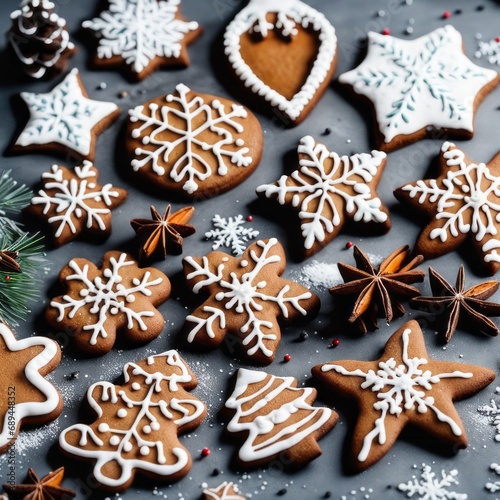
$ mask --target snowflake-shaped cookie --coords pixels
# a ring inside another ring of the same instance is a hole
[[[232,253],[237,256],[242,255],[249,240],[253,239],[258,236],[259,231],[249,228],[243,226],[244,222],[242,214],[234,217],[223,218],[216,214],[212,220],[215,229],[209,231],[205,233],[205,238],[215,240],[212,249],[216,250],[223,246],[231,248]]]
[[[186,325],[190,328],[186,340],[210,347],[217,347],[229,333],[233,334],[241,344],[240,348],[248,358],[262,365],[270,364],[273,360],[281,337],[278,318],[289,320],[315,313],[319,306],[319,299],[306,288],[292,281],[286,280],[280,277],[285,270],[286,262],[283,248],[275,238],[267,240],[259,240],[248,247],[241,258],[235,258],[221,252],[212,252],[206,257],[185,257],[184,262],[184,270],[189,287],[196,293],[203,293],[210,296],[205,302],[186,318]]]
[[[142,80],[158,67],[171,65],[182,66],[189,66],[189,59],[186,46],[197,38],[201,32],[197,22],[188,22],[183,20],[180,14],[180,8],[181,0],[109,0],[109,10],[103,11],[100,16],[83,22],[82,26],[95,32],[99,41],[94,64],[101,66],[110,66],[125,65],[131,75],[138,80]]]
[[[164,320],[162,314],[154,307],[166,301],[170,294],[170,282],[166,275],[153,268],[139,268],[137,263],[130,255],[117,251],[109,251],[104,256],[102,265],[100,270],[92,262],[82,258],[73,259],[60,272],[59,279],[66,287],[67,291],[65,295],[54,298],[46,309],[46,318],[53,327],[60,329],[66,329],[72,333],[77,347],[94,355],[106,354],[114,345],[117,331],[123,331],[129,339],[137,343],[147,342],[157,337],[164,328]]]
[[[474,162],[452,143],[446,142],[442,145],[439,161],[439,174],[438,179],[420,180],[397,189],[394,194],[399,200],[419,209],[429,216],[431,220],[421,233],[416,243],[414,252],[428,258],[435,258],[459,247],[466,239],[470,239],[483,260],[483,264],[492,275],[500,269],[500,234],[500,154],[496,155],[488,164]]]
[[[423,464],[421,474],[419,480],[414,476],[411,480],[406,483],[402,483],[398,485],[398,490],[404,492],[409,499],[417,494],[419,499],[440,500],[467,500],[468,494],[458,493],[450,490],[450,487],[454,487],[460,483],[457,481],[458,471],[454,469],[448,472],[442,470],[440,475],[436,474],[429,465]]]
[[[379,148],[388,151],[423,138],[435,128],[455,132],[459,137],[471,138],[473,134],[473,121],[475,108],[487,93],[495,87],[500,80],[497,72],[477,66],[463,54],[463,44],[461,35],[453,26],[447,25],[415,40],[403,40],[373,32],[368,33],[368,53],[363,62],[355,69],[341,75],[339,81],[350,86],[356,94],[360,94],[368,98],[374,106],[378,126],[377,143]]]
[[[386,154],[379,151],[373,151],[369,154],[357,154],[350,156],[339,156],[336,152],[331,152],[322,144],[318,143],[310,136],[304,136],[298,145],[299,169],[288,176],[284,174],[276,183],[260,185],[256,190],[260,196],[276,199],[280,205],[289,205],[298,211],[304,243],[304,256],[309,257],[335,238],[349,218],[356,222],[379,224],[386,232],[390,227],[389,214],[387,208],[382,203],[375,191],[386,162]]]
[[[259,163],[262,152],[262,132],[256,117],[245,107],[223,98],[196,93],[183,84],[178,84],[175,93],[159,97],[129,111],[129,153],[132,158],[131,167],[155,187],[182,193],[191,197],[212,196],[228,190],[241,182],[252,173]]]
[[[83,233],[101,238],[109,236],[111,229],[111,209],[121,204],[127,198],[127,193],[124,189],[114,188],[111,184],[101,185],[97,183],[99,172],[90,161],[84,161],[82,165],[72,170],[53,164],[50,171],[42,174],[43,188],[31,199],[31,204],[26,211],[47,222],[52,230],[55,245],[60,246],[76,238]]]
[[[357,399],[360,414],[354,431],[353,454],[353,467],[360,471],[374,464],[388,452],[405,426],[409,424],[425,430],[435,438],[455,448],[463,448],[468,445],[464,427],[452,402],[474,394],[494,380],[496,373],[487,368],[467,364],[437,361],[429,358],[426,349],[423,334],[417,322],[413,320],[404,325],[390,337],[381,358],[375,361],[337,361],[313,367],[313,374],[333,391]]]

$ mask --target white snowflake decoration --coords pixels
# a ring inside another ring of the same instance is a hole
[[[298,154],[307,156],[299,161],[300,168],[288,176],[284,175],[274,184],[264,184],[257,188],[257,193],[264,193],[267,198],[275,197],[282,206],[290,199],[293,206],[300,208],[299,217],[302,221],[301,226],[305,249],[311,249],[316,242],[323,242],[329,233],[333,233],[340,229],[344,216],[339,210],[338,206],[345,206],[345,211],[356,221],[381,223],[387,221],[387,214],[381,210],[382,203],[367,184],[373,180],[386,156],[384,152],[374,151],[370,154],[358,154],[347,157],[330,151],[322,144],[316,144],[313,137],[307,135],[301,139],[298,149]],[[326,166],[333,162],[333,167]]]
[[[493,175],[484,163],[474,163],[466,164],[464,151],[454,149],[455,145],[446,141],[441,148],[447,165],[450,169],[442,183],[442,187],[438,185],[437,180],[420,181],[402,187],[402,190],[408,192],[411,198],[417,197],[420,204],[428,200],[432,203],[437,202],[437,211],[436,220],[444,219],[445,223],[440,227],[434,228],[429,234],[429,238],[446,242],[450,235],[455,238],[462,234],[472,233],[477,242],[489,237],[482,246],[485,262],[500,262],[500,255],[496,252],[500,245],[500,239],[497,234],[497,226],[500,219],[500,177]]]
[[[182,50],[182,40],[189,32],[197,30],[199,26],[197,22],[188,22],[176,18],[181,0],[110,0],[109,10],[101,13],[100,17],[83,22],[82,26],[95,31],[99,38],[98,55],[99,59],[109,59],[116,56],[122,57],[127,65],[130,65],[135,73],[140,73],[156,58],[179,58]]]
[[[398,134],[410,135],[430,125],[439,128],[449,128],[473,131],[474,98],[484,86],[497,78],[497,72],[477,66],[464,55],[462,47],[462,37],[456,29],[449,25],[437,29],[415,40],[403,40],[371,31],[368,36],[368,53],[364,61],[355,69],[341,75],[338,81],[352,86],[357,93],[364,95],[373,102],[380,131],[386,143],[391,142]]]
[[[478,408],[479,413],[488,417],[491,419],[491,424],[495,430],[495,441],[500,442],[500,405],[492,398],[489,405],[485,405]],[[495,393],[500,394],[500,387],[496,387]]]
[[[80,181],[73,179],[69,181],[63,178],[63,169],[57,165],[53,165],[50,172],[43,173],[41,178],[45,181],[44,189],[58,191],[53,195],[49,195],[43,190],[39,191],[38,196],[32,197],[31,205],[43,205],[43,213],[46,214],[50,210],[54,208],[57,214],[48,219],[49,223],[59,223],[54,235],[57,239],[67,227],[75,234],[77,230],[73,218],[80,219],[86,215],[86,227],[91,228],[95,222],[102,231],[106,230],[106,225],[101,216],[110,214],[110,208],[91,207],[87,202],[92,201],[111,207],[113,203],[112,198],[118,198],[119,194],[111,184],[106,184],[96,191],[97,175],[91,162],[85,160],[81,166],[75,167],[74,172]]]
[[[173,181],[183,184],[182,188],[189,194],[194,193],[199,187],[198,183],[203,181],[214,175],[213,168],[210,160],[196,152],[195,147],[205,151],[210,151],[215,161],[218,175],[225,176],[228,172],[228,166],[247,167],[253,162],[252,156],[248,156],[249,148],[244,145],[244,139],[234,138],[231,130],[239,134],[244,131],[244,126],[236,119],[248,117],[246,109],[242,105],[233,104],[230,111],[226,111],[225,106],[217,99],[213,99],[209,105],[199,96],[190,98],[188,94],[192,91],[182,83],[176,86],[178,96],[172,94],[165,96],[166,105],[158,107],[155,103],[149,104],[147,113],[143,104],[129,111],[131,123],[140,122],[140,126],[132,131],[132,138],[139,138],[144,131],[153,126],[153,131],[142,140],[145,148],[140,147],[135,150],[135,154],[143,157],[132,160],[131,164],[135,172],[148,165],[159,177],[167,174],[161,162],[168,164],[170,156],[181,147],[183,151],[170,167],[168,174]],[[198,136],[207,131],[213,132],[214,143],[203,142]],[[180,119],[186,123],[186,127],[182,130],[170,123],[170,116],[174,122]],[[161,136],[168,132],[176,136],[175,140],[166,140]],[[178,104],[181,109],[170,107],[169,103]],[[213,118],[213,110],[217,114]],[[199,120],[200,115],[204,120]]]
[[[416,495],[419,500],[466,500],[469,495],[450,491],[449,487],[453,487],[459,484],[457,479],[458,471],[454,469],[449,472],[442,470],[440,476],[435,473],[429,465],[423,464],[420,479],[414,478],[406,483],[402,483],[397,486],[399,490],[406,493],[406,497],[410,498]]]
[[[494,493],[500,491],[500,480],[498,480],[494,482],[488,482],[485,486],[485,487],[490,493]],[[492,463],[489,468],[494,471],[499,477],[500,475],[500,465],[496,463]]]
[[[211,249],[216,250],[223,246],[231,249],[233,254],[237,256],[242,255],[246,247],[247,242],[258,236],[259,231],[249,228],[243,227],[244,222],[242,214],[234,217],[223,218],[216,213],[212,220],[215,229],[209,231],[205,233],[205,238],[215,240]]]
[[[364,438],[362,448],[358,456],[358,460],[363,462],[367,459],[373,442],[377,439],[379,444],[384,444],[386,440],[386,433],[385,422],[387,415],[399,415],[405,411],[417,409],[421,413],[433,411],[439,421],[448,424],[455,437],[463,434],[459,425],[450,417],[441,411],[434,403],[434,397],[427,394],[432,391],[433,385],[439,384],[441,379],[460,378],[471,378],[472,374],[459,371],[439,373],[436,374],[422,368],[429,362],[424,358],[408,358],[408,349],[411,330],[407,329],[403,332],[402,339],[403,343],[402,356],[403,364],[398,365],[393,357],[379,363],[379,368],[377,372],[370,370],[366,373],[359,369],[352,371],[346,370],[343,366],[332,364],[325,364],[322,368],[323,373],[332,370],[344,376],[360,377],[364,379],[360,387],[377,393],[377,400],[373,405],[374,410],[380,412],[380,416],[375,420],[374,427]]]
[[[483,57],[487,59],[490,64],[495,64],[500,66],[500,40],[497,38],[487,42],[479,41],[478,44],[478,48],[475,53],[475,57],[479,59]]]
[[[92,100],[84,96],[78,80],[78,69],[73,69],[60,84],[53,88],[52,92],[39,94],[22,92],[21,96],[29,108],[30,118],[26,126],[15,142],[15,146],[22,146],[41,145],[55,143],[65,146],[84,156],[89,156],[93,139],[92,129],[100,122],[118,110],[117,104]]]
[[[89,313],[96,315],[97,322],[85,325],[82,330],[91,332],[89,345],[96,345],[99,337],[106,338],[108,334],[105,327],[108,317],[119,314],[125,314],[127,321],[127,328],[132,329],[136,323],[141,331],[147,330],[147,326],[143,319],[154,315],[153,311],[138,311],[133,308],[135,299],[134,295],[141,294],[148,297],[152,295],[150,288],[162,283],[161,277],[150,281],[151,273],[147,270],[140,279],[135,277],[132,281],[133,285],[128,288],[121,284],[122,279],[120,272],[124,267],[136,265],[135,261],[127,259],[127,254],[121,253],[117,261],[113,256],[110,260],[110,267],[105,269],[102,273],[103,277],[98,276],[93,279],[89,279],[89,265],[85,264],[82,269],[75,260],[71,260],[68,265],[75,273],[64,278],[68,281],[80,281],[84,286],[79,293],[80,298],[74,298],[69,295],[63,295],[63,302],[52,301],[50,305],[58,310],[57,322],[61,322],[66,315],[70,320],[83,308],[90,306]]]

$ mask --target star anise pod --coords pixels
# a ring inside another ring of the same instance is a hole
[[[152,219],[132,219],[131,224],[141,242],[138,259],[142,263],[157,259],[165,259],[168,254],[179,255],[182,251],[183,238],[189,236],[195,232],[195,228],[191,225],[187,223],[192,216],[195,207],[184,207],[171,215],[171,205],[169,203],[162,217],[153,205],[150,207]]]
[[[355,245],[353,251],[356,267],[342,263],[337,264],[345,283],[329,289],[331,294],[337,296],[358,295],[348,322],[357,326],[364,335],[369,330],[374,330],[378,328],[377,318],[381,310],[389,324],[395,316],[401,316],[406,312],[398,297],[410,298],[420,295],[420,291],[409,284],[423,281],[425,276],[424,271],[414,269],[422,262],[423,258],[420,254],[407,263],[410,250],[408,246],[401,247],[385,258],[376,271],[368,256]]]
[[[28,468],[28,483],[24,484],[14,484],[16,485],[4,484],[3,486],[8,495],[8,499],[21,500],[66,500],[76,497],[76,492],[70,489],[61,486],[64,476],[64,467],[61,467],[56,470],[48,474],[40,479],[32,468]]]
[[[446,328],[444,335],[446,342],[450,341],[459,323],[471,326],[475,330],[491,336],[497,336],[500,328],[487,316],[500,316],[500,304],[486,301],[490,297],[497,291],[500,285],[498,281],[494,280],[483,282],[465,290],[464,266],[462,264],[458,270],[455,288],[433,269],[429,266],[429,278],[433,297],[419,297],[411,299],[410,304],[412,308],[432,313],[443,318]]]
[[[16,261],[19,255],[19,251],[0,250],[0,271],[11,272],[21,272],[22,270],[20,264]]]

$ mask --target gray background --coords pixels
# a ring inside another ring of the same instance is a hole
[[[41,297],[27,321],[16,328],[19,338],[37,333],[53,335],[63,346],[63,362],[49,378],[62,392],[66,407],[56,423],[20,434],[17,446],[17,478],[22,481],[30,465],[41,475],[63,464],[68,466],[64,484],[77,489],[82,497],[115,497],[93,488],[90,466],[66,459],[57,451],[58,432],[81,418],[81,401],[89,385],[99,380],[118,380],[124,363],[175,347],[186,314],[199,304],[182,291],[181,256],[168,258],[157,266],[174,281],[173,297],[159,308],[166,318],[166,329],[153,343],[137,348],[118,346],[102,358],[88,359],[76,356],[66,335],[48,331],[41,318],[60,268],[72,258],[84,256],[98,263],[106,250],[127,247],[134,235],[129,223],[131,218],[148,216],[150,203],[162,210],[167,200],[150,196],[122,178],[129,165],[115,157],[115,145],[128,108],[161,94],[170,93],[180,81],[197,91],[231,97],[230,89],[224,85],[224,75],[216,75],[210,61],[222,57],[216,42],[224,26],[245,3],[237,0],[184,0],[182,9],[187,18],[199,21],[205,30],[201,38],[188,48],[192,65],[184,70],[160,71],[138,84],[130,84],[119,72],[86,70],[88,48],[79,33],[80,22],[98,12],[98,1],[58,0],[57,10],[66,20],[80,52],[70,61],[70,67],[79,67],[90,98],[117,102],[123,110],[121,118],[98,139],[95,164],[101,171],[101,180],[129,190],[129,200],[113,213],[113,234],[104,245],[91,245],[82,240],[47,252],[48,261]],[[494,442],[494,430],[488,418],[480,415],[476,409],[492,400],[497,381],[477,395],[456,405],[469,435],[470,447],[454,456],[407,433],[380,462],[362,474],[348,475],[341,464],[350,444],[346,437],[354,416],[348,407],[340,406],[340,424],[319,443],[324,454],[301,471],[285,474],[280,463],[246,473],[231,470],[231,456],[237,449],[230,440],[222,439],[224,427],[217,414],[226,396],[230,374],[244,364],[218,350],[201,354],[180,352],[199,377],[199,387],[193,392],[208,405],[208,416],[198,430],[182,439],[194,458],[193,468],[185,479],[171,486],[139,481],[119,497],[144,498],[154,495],[166,498],[199,498],[202,482],[214,487],[224,480],[239,482],[242,491],[253,498],[273,498],[280,489],[287,488],[286,498],[322,498],[328,490],[334,498],[404,498],[396,486],[419,473],[422,462],[431,465],[437,474],[456,468],[460,485],[450,489],[468,494],[470,498],[496,498],[485,491],[484,484],[495,478],[489,464],[500,461],[500,443]],[[261,238],[276,237],[288,248],[289,236],[278,223],[265,215],[256,200],[255,188],[262,183],[273,181],[286,171],[285,156],[290,157],[301,137],[310,133],[340,154],[368,151],[373,147],[369,121],[339,93],[334,82],[310,116],[297,128],[284,129],[276,117],[258,114],[264,131],[265,149],[259,169],[241,185],[220,197],[197,203],[192,221],[198,232],[185,241],[184,255],[201,255],[209,252],[212,244],[203,238],[215,213],[224,217],[253,214],[253,222],[246,225],[260,231]],[[310,4],[325,13],[337,30],[340,50],[336,76],[354,66],[361,48],[359,40],[367,31],[389,27],[393,35],[408,38],[419,36],[447,23],[440,17],[445,9],[454,13],[449,22],[462,32],[467,53],[472,56],[477,46],[477,32],[487,41],[498,35],[499,4],[495,2],[472,2],[416,0],[409,6],[398,1],[310,0]],[[319,317],[305,326],[310,338],[304,343],[295,342],[302,327],[286,328],[275,363],[264,370],[279,376],[293,376],[307,383],[312,365],[337,359],[376,359],[389,335],[408,318],[420,316],[414,312],[388,326],[381,319],[379,331],[360,338],[338,329],[332,310],[333,300],[323,286],[313,288],[323,301]],[[413,244],[421,226],[402,215],[392,194],[394,188],[425,175],[443,141],[426,140],[390,154],[378,191],[383,201],[391,208],[393,229],[385,236],[365,237],[343,233],[326,248],[304,263],[290,260],[285,277],[302,280],[301,269],[312,262],[332,264],[341,261],[352,263],[352,252],[344,248],[349,239],[373,255],[386,255],[402,244]],[[458,330],[445,350],[431,327],[424,327],[429,353],[434,358],[480,364],[498,370],[499,340]],[[488,161],[499,149],[500,88],[496,89],[483,103],[476,116],[474,140],[456,142],[478,161]],[[46,92],[57,82],[11,82],[4,69],[0,91],[0,150],[5,152],[20,124],[12,106],[12,97],[21,91]],[[45,155],[2,156],[1,168],[11,168],[16,179],[33,187],[53,162],[65,163],[58,158]],[[459,265],[465,259],[468,286],[484,279],[471,267],[467,252],[454,252],[442,258],[422,264],[422,270],[431,265],[453,282]],[[14,0],[0,2],[0,31],[7,32],[10,12],[17,6]],[[411,18],[415,19],[411,37],[403,33]],[[207,458],[199,459],[202,447],[209,447],[213,453]],[[331,339],[337,337],[342,341],[337,349],[328,349]],[[74,371],[80,371],[79,379],[68,381],[64,377]],[[5,476],[6,459],[0,457],[0,477]],[[320,393],[319,403],[333,403],[324,393]],[[286,352],[292,355],[291,363],[280,362]],[[420,286],[424,294],[429,294],[428,280]],[[328,137],[319,137],[328,126],[333,131]],[[128,90],[128,98],[117,98],[121,90]],[[223,475],[212,477],[214,467],[223,471]],[[105,90],[96,89],[101,82],[108,84]],[[483,58],[479,63],[492,68]],[[383,9],[384,17],[375,15]]]

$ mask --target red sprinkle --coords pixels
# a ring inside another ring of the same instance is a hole
[[[209,448],[206,447],[202,449],[201,454],[204,457],[208,457],[210,455],[211,451]]]
[[[349,249],[354,245],[352,241],[348,241],[346,244],[346,248]]]
[[[252,215],[248,215],[246,219],[248,222],[252,222],[253,221],[253,217]]]
[[[381,33],[384,35],[390,35],[390,32],[391,34],[389,27],[388,29],[387,27],[383,29]]]
[[[496,43],[500,43],[500,37],[496,37],[495,40]]]
[[[8,276],[5,276],[5,281],[10,281],[11,280],[11,276],[10,275],[6,275]]]
[[[292,358],[290,354],[286,354],[285,356],[284,354],[284,360],[285,362],[289,362]]]
[[[340,340],[337,338],[336,338],[332,340],[331,345],[332,347],[336,347],[340,344]]]
[[[447,19],[451,17],[451,15],[452,15],[450,11],[444,11],[442,15],[443,20],[444,19]]]

